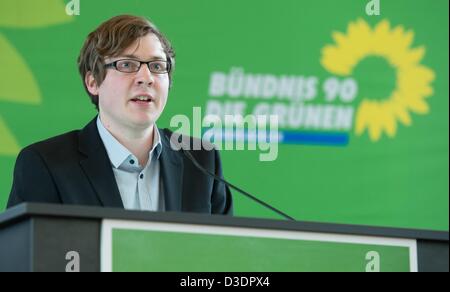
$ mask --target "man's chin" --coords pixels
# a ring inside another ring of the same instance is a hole
[[[144,120],[141,120],[137,121],[133,121],[132,124],[134,128],[142,130],[149,128],[154,125],[154,121],[153,120],[149,120],[143,121]]]
[[[132,126],[136,128],[136,129],[140,129],[143,130],[153,126],[155,124],[156,120],[154,117],[150,116],[140,117],[136,117],[136,116],[132,118],[131,121]]]
[[[127,113],[128,118],[131,125],[137,129],[142,129],[140,130],[146,129],[154,125],[160,115],[156,110],[149,110],[145,111],[131,111]]]

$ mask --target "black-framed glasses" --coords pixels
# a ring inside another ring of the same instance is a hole
[[[169,61],[161,60],[156,60],[145,62],[140,61],[131,59],[122,59],[104,65],[107,68],[113,68],[121,72],[126,73],[135,73],[139,71],[143,63],[148,66],[150,72],[157,74],[164,74],[170,72],[171,68],[171,64]]]

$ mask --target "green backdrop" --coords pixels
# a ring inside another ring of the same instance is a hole
[[[158,124],[160,128],[169,126],[171,118],[177,114],[192,115],[192,106],[200,106],[205,112],[213,102],[220,105],[241,103],[245,106],[244,114],[267,112],[279,114],[283,123],[279,129],[282,135],[277,160],[270,162],[259,162],[259,151],[221,151],[226,178],[299,220],[444,230],[448,230],[448,97],[448,0],[409,0],[381,1],[381,16],[367,16],[365,8],[367,1],[344,0],[214,1],[207,0],[169,1],[138,0],[132,1],[80,0],[80,15],[67,16],[64,8],[69,1],[55,0],[0,0],[0,210],[5,208],[10,189],[15,159],[19,150],[29,144],[70,130],[82,128],[96,113],[84,91],[76,66],[76,58],[87,34],[110,16],[127,13],[150,17],[171,40],[177,52],[177,66],[168,105]],[[280,218],[275,215],[234,192],[236,216]],[[217,75],[227,78],[222,92],[211,91]]]

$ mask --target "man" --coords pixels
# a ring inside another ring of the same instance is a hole
[[[197,212],[232,215],[232,199],[230,191],[225,185],[204,174],[181,152],[170,146],[172,133],[168,130],[158,130],[156,123],[166,105],[175,61],[175,54],[169,42],[154,25],[144,18],[126,15],[121,15],[106,21],[88,36],[78,59],[79,70],[86,90],[99,113],[84,129],[68,133],[30,146],[21,151],[16,162],[13,185],[8,203],[8,208],[23,202],[37,202],[114,207],[137,210]],[[210,172],[222,177],[221,162],[217,151],[191,151],[197,161]]]

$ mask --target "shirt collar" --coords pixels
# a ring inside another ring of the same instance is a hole
[[[108,154],[110,160],[112,164],[115,168],[119,168],[124,162],[130,159],[134,159],[137,166],[137,158],[124,146],[106,129],[98,116],[97,119],[97,127],[101,138]],[[159,159],[162,151],[161,137],[158,129],[155,123],[154,128],[154,134],[153,145],[149,155],[150,159],[154,155],[156,159]]]

